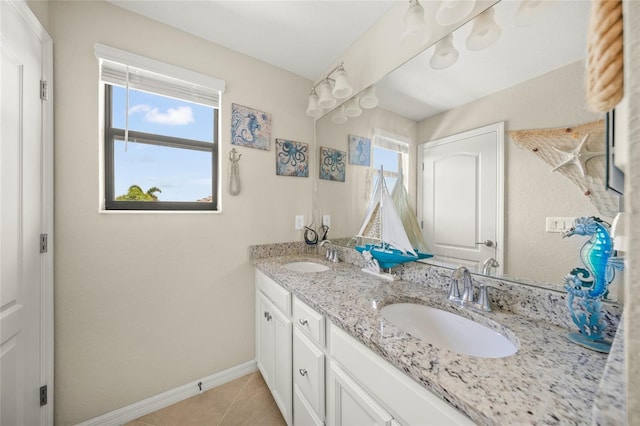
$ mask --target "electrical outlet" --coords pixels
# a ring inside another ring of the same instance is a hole
[[[295,230],[302,230],[304,227],[304,215],[296,215],[295,218]]]
[[[322,216],[322,225],[329,227],[331,226],[330,224],[331,220],[330,215],[326,214]]]

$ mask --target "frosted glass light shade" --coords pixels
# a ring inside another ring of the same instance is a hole
[[[441,25],[451,25],[459,22],[469,15],[473,8],[476,0],[443,0],[437,13],[436,14],[436,21]]]
[[[343,104],[342,106],[337,109],[334,113],[331,118],[332,123],[337,124],[343,124],[347,122],[347,117],[345,114],[345,108]]]
[[[358,96],[356,96],[348,101],[345,106],[345,115],[350,118],[357,117],[361,115],[362,114],[362,110],[359,103],[359,99]]]
[[[404,18],[405,30],[402,35],[402,41],[405,42],[413,39],[424,38],[426,39],[429,35],[429,31],[424,16],[424,8],[419,4],[418,0],[411,0],[409,7],[405,13]]]
[[[439,41],[436,45],[434,53],[430,61],[430,66],[434,69],[443,69],[453,65],[457,61],[459,54],[453,45],[453,34],[451,33]]]
[[[370,86],[364,90],[360,96],[360,106],[364,109],[372,109],[378,106],[379,101],[376,94],[375,86]]]
[[[501,34],[501,29],[494,19],[495,12],[493,8],[491,8],[478,15],[473,21],[473,26],[471,32],[466,41],[466,47],[473,52],[487,48],[495,43],[499,38]]]
[[[319,107],[318,102],[318,96],[314,90],[309,96],[308,102],[308,106],[306,112],[307,115],[312,117],[317,118],[321,116],[323,112],[322,108]]]
[[[539,21],[542,16],[542,11],[551,3],[540,0],[521,0],[520,5],[514,17],[515,25],[519,27],[525,27],[533,24]]]
[[[349,96],[354,92],[346,77],[346,73],[343,69],[339,69],[335,72],[334,77],[335,81],[332,93],[334,97],[340,99],[345,98]]]
[[[333,108],[336,104],[336,99],[332,96],[332,90],[330,80],[326,79],[321,82],[317,89],[319,98],[318,102],[318,106],[325,109]]]

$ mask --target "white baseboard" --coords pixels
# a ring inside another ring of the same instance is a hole
[[[250,373],[257,371],[256,361],[252,360],[226,370],[178,387],[146,399],[86,421],[78,424],[77,426],[112,426],[121,425],[195,395],[199,393],[198,383],[202,381],[202,390],[205,391],[221,385]]]

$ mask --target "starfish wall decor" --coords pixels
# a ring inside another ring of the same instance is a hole
[[[606,160],[605,155],[605,131],[604,120],[594,122],[570,128],[539,129],[529,130],[511,131],[507,134],[520,146],[532,152],[552,167],[552,172],[557,172],[570,179],[595,206],[602,215],[613,218],[618,212],[618,197],[605,189]]]

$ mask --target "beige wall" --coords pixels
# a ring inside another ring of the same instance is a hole
[[[354,237],[362,223],[371,192],[371,175],[369,167],[349,164],[347,159],[347,165],[345,183],[317,179],[315,210],[319,219],[322,214],[331,214],[331,225],[329,233],[329,239],[336,238]],[[329,116],[324,117],[316,123],[316,159],[321,146],[337,149],[348,153],[348,139],[349,135],[363,136],[371,139],[376,128],[407,137],[414,143],[409,152],[414,152],[417,138],[417,127],[414,121],[380,108],[376,108],[372,110],[363,110],[361,117],[351,118],[345,124],[337,125],[332,123]],[[408,175],[409,186],[408,191],[415,204],[415,155],[410,155],[409,170],[404,172]]]
[[[576,265],[578,249],[585,242],[579,238],[563,240],[558,233],[545,233],[545,218],[555,216],[573,217],[594,215],[602,217],[577,187],[561,174],[551,172],[551,167],[526,150],[520,148],[506,135],[505,140],[505,252],[504,263],[506,274],[561,285],[563,277]],[[587,110],[584,95],[584,63],[579,61],[518,85],[430,118],[419,123],[418,131],[420,143],[501,121],[505,121],[505,131],[571,126],[597,120],[603,117]]]
[[[275,152],[238,147],[242,192],[234,198],[226,192],[230,143],[230,104],[234,102],[272,113],[272,146],[276,137],[313,142],[313,121],[305,115],[306,100],[311,81],[100,1],[56,1],[50,3],[50,28],[55,50],[55,321],[56,424],[65,425],[80,422],[242,363],[254,359],[254,286],[247,250],[250,244],[298,240],[302,237],[294,228],[294,214],[310,215],[312,179],[275,176]],[[226,80],[227,86],[221,110],[223,183],[222,214],[102,214],[98,213],[99,165],[98,63],[92,51],[98,42]]]

